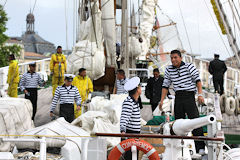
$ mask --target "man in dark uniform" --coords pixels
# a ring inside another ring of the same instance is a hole
[[[145,94],[148,99],[150,99],[150,103],[152,107],[152,112],[154,112],[154,111],[158,105],[158,104],[161,99],[162,86],[164,78],[160,75],[158,67],[157,69],[156,67],[153,71],[153,73],[154,77],[150,77],[152,78],[148,79],[147,84],[145,91]]]
[[[215,92],[218,92],[221,96],[224,92],[224,86],[223,88],[224,80],[224,74],[227,70],[227,69],[226,65],[224,61],[219,60],[219,56],[218,54],[214,54],[214,60],[211,61],[209,67],[209,73],[213,75],[213,82],[215,90]]]

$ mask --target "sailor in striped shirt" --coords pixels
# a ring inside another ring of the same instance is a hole
[[[177,50],[173,50],[172,52],[171,50],[171,59],[172,65],[168,66],[165,71],[164,80],[162,88],[162,94],[161,101],[159,105],[159,109],[162,110],[163,101],[166,96],[168,92],[168,88],[169,88],[171,84],[173,84],[173,88],[176,94],[175,97],[174,113],[175,119],[185,119],[186,115],[186,113],[189,119],[198,118],[199,116],[199,112],[195,102],[195,94],[197,91],[198,95],[198,101],[200,104],[204,103],[204,99],[202,93],[202,86],[198,71],[193,64],[189,63],[184,63],[182,60],[181,52]],[[200,149],[204,149],[205,146],[203,141],[195,141],[196,149],[198,153]],[[203,136],[203,132],[202,128],[200,128],[193,130],[193,132],[192,132],[194,136]]]
[[[139,106],[138,99],[141,94],[141,90],[140,81],[139,77],[134,77],[130,79],[129,79],[124,86],[124,88],[127,92],[128,90],[129,95],[124,101],[122,105],[122,110],[120,120],[120,131],[122,134],[127,133],[134,133],[138,134],[140,133],[141,125],[140,107]],[[131,159],[131,151],[127,151],[124,156],[125,159]]]
[[[68,121],[70,124],[74,119],[74,102],[76,102],[77,106],[77,110],[80,110],[81,102],[81,97],[78,90],[75,86],[72,85],[73,77],[74,77],[73,75],[65,74],[65,76],[64,85],[60,86],[58,86],[55,92],[53,100],[51,106],[50,112],[50,116],[53,117],[53,111],[55,110],[58,100],[60,101],[60,114],[59,112],[60,117],[64,117],[66,121]]]
[[[116,82],[114,88],[113,94],[127,94],[128,92],[124,89],[124,85],[128,80],[128,78],[126,78],[124,70],[120,69],[117,70],[117,74],[116,78],[117,76]]]
[[[35,115],[37,111],[37,95],[38,97],[37,90],[38,86],[43,86],[45,84],[43,80],[41,78],[39,74],[35,72],[36,68],[36,63],[34,62],[32,63],[30,63],[29,66],[30,70],[26,73],[24,73],[21,79],[19,85],[22,92],[23,90],[25,94],[25,98],[30,100],[32,104],[33,108],[32,120],[34,120]]]

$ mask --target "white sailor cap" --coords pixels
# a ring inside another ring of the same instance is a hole
[[[138,77],[134,77],[130,79],[124,84],[124,88],[126,91],[130,91],[136,88],[136,86],[137,88],[140,83],[140,78]]]
[[[36,62],[32,62],[28,64],[30,65],[28,66],[32,66],[35,67],[36,66]]]
[[[76,76],[72,74],[64,74],[65,80],[69,80],[67,81],[72,82],[74,77]]]

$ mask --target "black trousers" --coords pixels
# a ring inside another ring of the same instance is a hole
[[[151,103],[152,113],[153,113],[156,108],[157,107],[159,103]]]
[[[174,111],[175,115],[175,119],[185,119],[187,113],[188,118],[190,119],[199,118],[199,112],[195,102],[195,97],[194,92],[181,91],[177,91],[176,93],[175,100]],[[204,149],[205,147],[205,143],[202,141],[195,141],[196,150],[198,153],[199,149]],[[203,136],[203,129],[202,127],[193,130],[192,133],[195,136]]]
[[[28,94],[29,95],[25,94],[25,98],[30,100],[32,104],[33,108],[32,120],[34,120],[35,114],[36,116],[37,108],[37,99],[38,95],[37,88],[26,88],[27,92],[28,90]]]
[[[221,96],[224,92],[224,86],[223,88],[224,81],[223,77],[219,78],[221,77],[215,78],[214,76],[213,81],[215,92],[218,92]]]
[[[60,117],[64,117],[67,122],[71,123],[74,119],[74,105],[72,104],[60,104]]]
[[[125,152],[123,156],[124,160],[132,160],[132,155],[131,148],[130,150]],[[126,130],[126,134],[127,133],[140,134],[140,132],[128,130]],[[139,152],[137,149],[137,157]],[[122,138],[121,141],[122,141],[126,139]]]

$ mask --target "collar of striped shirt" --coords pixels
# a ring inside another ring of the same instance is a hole
[[[68,87],[64,84],[61,86],[66,88]],[[73,87],[73,86],[72,84],[70,89],[74,88]]]
[[[181,62],[181,63],[179,67],[174,66],[172,65],[173,68],[179,68],[184,65],[186,64],[182,61]]]
[[[37,72],[32,72],[32,73],[29,71],[26,73],[31,73],[32,74],[36,73]]]

